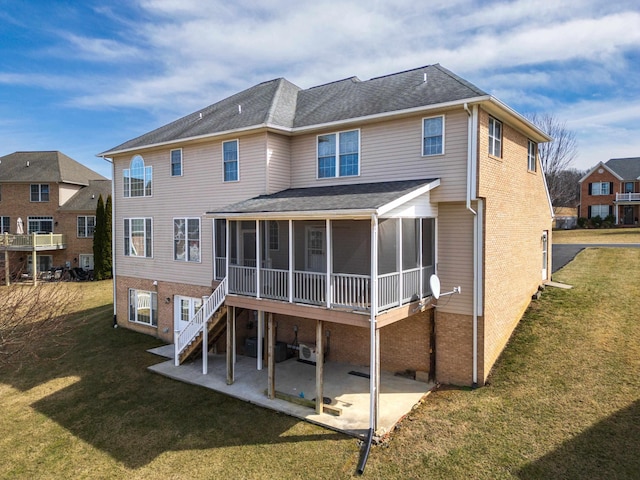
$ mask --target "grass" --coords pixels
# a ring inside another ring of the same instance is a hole
[[[599,243],[603,244],[634,243],[640,243],[640,228],[635,227],[631,228],[592,229],[557,230],[554,230],[552,236],[554,244],[588,244]]]
[[[629,281],[640,273],[640,249],[590,249],[583,252],[553,278],[576,286],[571,290],[549,289],[529,309],[491,375],[489,386],[475,390],[444,388],[433,393],[404,420],[387,443],[373,448],[364,474],[367,478],[636,478],[640,467],[640,321],[640,285]],[[75,348],[57,362],[31,363],[20,371],[0,370],[0,478],[214,478],[348,478],[354,476],[360,448],[356,440],[198,387],[176,382],[147,372],[145,367],[158,360],[144,351],[159,344],[158,340],[122,329],[112,329],[109,295],[99,293],[101,287],[108,291],[109,283],[86,284],[99,306],[75,315],[76,329],[72,332]]]

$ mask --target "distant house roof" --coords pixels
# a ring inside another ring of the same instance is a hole
[[[88,186],[81,189],[68,200],[64,205],[60,207],[60,210],[65,211],[95,211],[96,209],[99,196],[102,195],[103,201],[106,201],[107,197],[111,194],[111,180],[90,180]]]
[[[90,180],[107,180],[103,176],[58,151],[34,151],[30,152],[15,152],[0,158],[0,182],[59,182],[87,186]]]
[[[636,157],[634,158],[623,158],[611,159],[604,164],[615,172],[624,180],[635,180],[640,179],[640,157]]]
[[[425,193],[439,185],[439,179],[414,179],[416,180],[372,183],[338,185],[319,187],[287,189],[271,195],[263,195],[221,208],[206,214],[212,216],[243,216],[250,217],[275,216],[279,214],[306,213],[322,214],[326,212],[335,212],[339,214],[343,212],[359,212],[364,215],[368,214],[402,199]]]
[[[261,127],[268,127],[292,130],[334,122],[411,109],[481,97],[489,97],[487,93],[439,65],[435,64],[362,81],[353,77],[303,90],[285,79],[281,78],[261,83],[143,135],[128,141],[100,154],[107,155],[149,146],[171,143],[179,140],[194,139],[231,131]]]

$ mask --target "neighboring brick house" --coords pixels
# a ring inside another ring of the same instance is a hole
[[[579,216],[591,219],[599,216],[602,220],[608,216],[614,216],[616,225],[637,225],[640,214],[640,157],[611,159],[605,163],[601,162],[590,170],[580,181],[580,195]]]
[[[31,273],[33,269],[33,252],[36,251],[36,268],[41,275],[54,267],[80,267],[88,270],[93,268],[93,231],[97,201],[102,194],[104,201],[111,192],[111,181],[58,151],[35,151],[31,152],[16,152],[0,158],[0,250],[4,251],[1,261],[4,265],[5,273],[2,277],[6,282],[7,270],[14,275]],[[36,249],[33,248],[33,234],[37,234]]]
[[[304,90],[283,79],[264,82],[100,154],[113,163],[114,188],[115,314],[118,325],[156,336],[176,345],[177,364],[189,353],[189,343],[211,329],[214,341],[226,327],[227,339],[218,341],[217,349],[255,355],[247,341],[264,335],[267,341],[316,345],[315,358],[324,358],[325,331],[331,329],[329,360],[370,366],[372,398],[378,395],[379,370],[427,372],[442,383],[482,385],[538,288],[550,278],[552,209],[537,152],[538,143],[550,138],[502,102],[437,64],[363,81],[354,77]],[[429,279],[436,272],[444,289],[461,286],[461,293],[440,299],[435,310]],[[228,382],[234,382],[233,361],[228,357]],[[267,363],[274,370],[274,350],[268,348]],[[322,393],[316,394],[317,409],[322,412]],[[257,342],[259,366],[263,342]],[[317,378],[323,377],[319,359]]]

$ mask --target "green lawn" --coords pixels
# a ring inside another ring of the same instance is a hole
[[[589,229],[561,230],[554,230],[552,234],[553,243],[558,244],[588,244],[599,243],[603,244],[624,243],[640,243],[640,228],[632,228]]]
[[[439,389],[403,421],[388,442],[373,448],[365,472],[365,478],[637,478],[640,470],[640,376],[640,287],[629,281],[630,271],[636,279],[640,273],[640,249],[594,249],[581,252],[576,259],[553,278],[576,286],[571,290],[549,289],[529,309],[492,374],[489,385],[474,391],[466,389]],[[98,306],[72,318],[77,327],[70,334],[73,347],[61,360],[47,361],[47,346],[42,347],[42,357],[19,369],[0,369],[0,478],[314,478],[346,478],[354,476],[360,450],[357,440],[196,387],[176,382],[147,372],[145,367],[158,360],[144,350],[160,344],[156,339],[111,327],[112,315],[107,294],[89,293]],[[83,285],[108,291],[110,284],[97,282]]]

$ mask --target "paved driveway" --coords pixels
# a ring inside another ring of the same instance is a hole
[[[574,259],[579,252],[585,248],[598,248],[602,247],[611,248],[640,248],[640,244],[635,244],[624,243],[620,244],[552,244],[552,273],[554,273]]]

